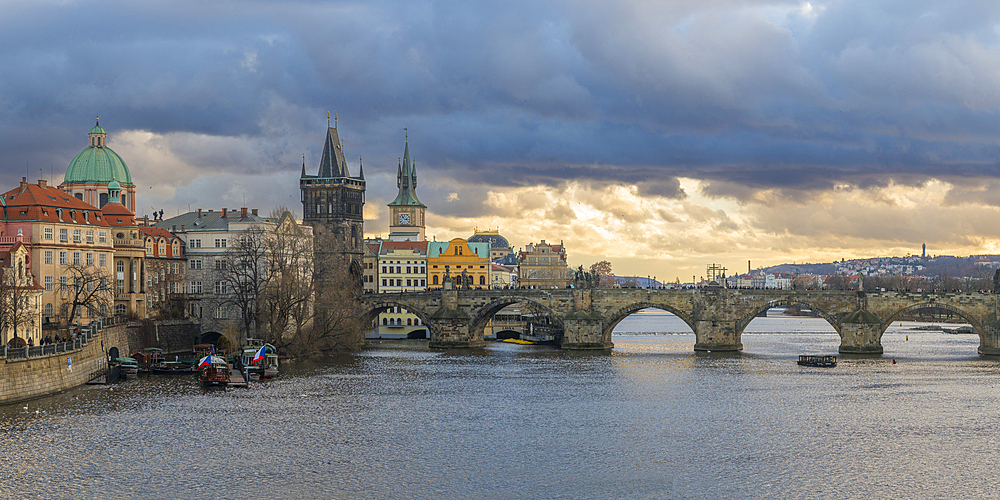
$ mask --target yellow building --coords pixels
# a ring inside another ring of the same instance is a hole
[[[558,288],[565,288],[569,283],[565,247],[561,244],[548,244],[542,239],[540,243],[528,245],[527,250],[519,253],[519,275],[518,286],[522,288],[541,288],[545,289]]]
[[[428,281],[427,288],[432,289],[441,288],[445,277],[449,276],[455,279],[455,283],[460,287],[471,289],[478,288],[487,289],[490,285],[490,244],[485,242],[477,243],[470,243],[462,238],[455,238],[448,242],[429,242],[427,250],[427,273]]]

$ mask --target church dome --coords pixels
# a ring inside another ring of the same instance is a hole
[[[128,167],[122,158],[114,151],[106,145],[106,131],[98,124],[90,130],[90,145],[77,154],[69,164],[64,179],[64,183],[95,183],[105,185],[114,180],[118,180],[122,185],[133,185]]]
[[[469,243],[480,242],[485,242],[490,243],[491,248],[496,249],[505,249],[510,247],[509,242],[503,236],[499,235],[498,231],[476,231],[474,235],[467,240]]]

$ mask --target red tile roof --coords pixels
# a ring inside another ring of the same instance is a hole
[[[2,194],[6,221],[44,221],[85,224],[102,226],[107,225],[101,210],[78,199],[54,187],[46,185],[32,184],[22,181],[20,186]]]

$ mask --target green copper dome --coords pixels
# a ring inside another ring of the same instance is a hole
[[[127,165],[119,155],[106,145],[106,131],[97,124],[89,132],[91,145],[85,148],[75,156],[68,166],[63,183],[94,183],[106,185],[115,180],[124,185],[134,186]]]

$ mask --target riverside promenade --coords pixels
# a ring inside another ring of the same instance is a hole
[[[128,352],[125,321],[116,324],[94,329],[85,329],[75,341],[49,345],[8,349],[1,351],[0,374],[0,404],[9,404],[59,393],[85,384],[95,377],[104,373],[108,369],[107,350],[117,346],[121,352]]]

